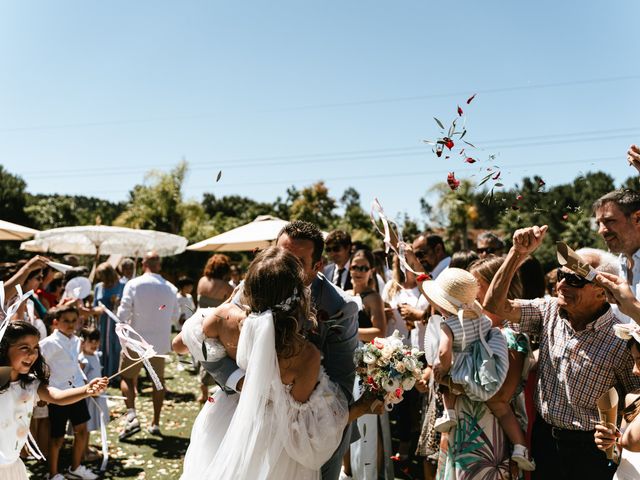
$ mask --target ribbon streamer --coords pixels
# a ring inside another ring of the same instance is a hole
[[[13,316],[17,311],[21,304],[33,294],[33,289],[24,294],[20,285],[16,285],[15,288],[17,292],[17,297],[15,301],[5,308],[5,303],[4,282],[0,281],[0,308],[4,316],[0,324],[0,341],[1,341],[8,326]]]
[[[105,471],[107,466],[108,460],[108,451],[107,430],[106,425],[108,416],[94,397],[89,397],[94,403],[100,413],[100,431],[103,457],[102,462],[100,467],[100,471]]]
[[[100,306],[104,308],[105,312],[109,318],[116,322],[115,331],[119,339],[122,349],[124,355],[131,360],[136,361],[142,359],[142,363],[146,368],[157,390],[162,390],[163,386],[157,374],[151,365],[149,359],[157,355],[153,347],[137,332],[128,324],[123,322],[110,310],[101,302],[98,302]],[[136,357],[132,356],[129,351],[136,353]]]
[[[372,223],[375,228],[383,237],[383,241],[385,245],[385,252],[393,251],[398,257],[402,271],[404,274],[407,270],[417,275],[424,272],[417,272],[410,267],[406,260],[406,243],[402,240],[401,230],[397,223],[389,219],[386,216],[382,207],[377,198],[374,198],[371,209],[370,216]],[[384,231],[380,230],[375,218],[375,214],[376,212],[382,222]],[[393,232],[397,239],[396,245],[393,244],[391,236],[392,230],[390,225],[395,226],[395,232]]]

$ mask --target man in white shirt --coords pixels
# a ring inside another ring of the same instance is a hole
[[[179,308],[176,295],[178,290],[160,275],[161,263],[159,255],[155,252],[149,252],[144,256],[142,264],[144,274],[131,280],[125,285],[121,302],[117,314],[120,320],[131,325],[155,350],[157,354],[167,354],[171,349],[171,324],[179,318]],[[143,364],[138,364],[121,373],[121,388],[128,409],[126,426],[119,436],[121,440],[141,430],[135,409],[135,386]],[[152,423],[148,430],[151,434],[160,435],[159,424],[164,397],[164,390],[156,390],[154,385],[152,396],[154,413]],[[164,358],[154,357],[149,361],[164,385]],[[122,353],[121,356],[120,371],[134,362]]]
[[[598,227],[598,233],[602,236],[611,252],[619,254],[620,268],[620,276],[627,280],[636,298],[640,298],[640,252],[640,193],[627,189],[620,189],[607,193],[594,203],[593,209]]]

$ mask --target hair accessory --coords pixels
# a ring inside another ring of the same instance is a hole
[[[294,303],[301,299],[300,298],[297,288],[294,288],[292,295],[288,297],[288,298],[277,304],[272,307],[273,310],[279,310],[285,312],[291,311],[294,307]]]

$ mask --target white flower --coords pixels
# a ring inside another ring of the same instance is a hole
[[[370,352],[365,352],[363,356],[363,362],[369,365],[375,363],[377,359],[375,355]]]
[[[412,357],[406,357],[403,359],[403,363],[404,363],[406,368],[411,371],[415,370],[417,367],[417,361]]]
[[[388,345],[386,345],[382,350],[382,358],[389,360],[392,356],[393,355],[395,350],[392,346]]]
[[[409,378],[405,378],[402,382],[402,387],[405,391],[409,390],[413,388],[416,382],[416,379],[412,377],[407,377]]]
[[[411,354],[416,357],[418,356],[420,352],[418,348],[414,347],[411,350]]]
[[[382,383],[383,388],[388,392],[395,392],[396,389],[400,387],[400,381],[396,379],[390,377],[385,379]]]
[[[398,361],[394,363],[394,367],[396,371],[400,373],[404,373],[406,370],[405,364],[402,362]]]

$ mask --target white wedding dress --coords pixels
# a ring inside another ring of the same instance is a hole
[[[190,444],[185,457],[182,480],[218,479],[223,480],[319,479],[321,467],[332,455],[340,443],[348,418],[348,405],[345,396],[335,384],[331,382],[322,367],[318,375],[318,383],[308,402],[298,403],[290,394],[290,386],[282,384],[275,347],[275,333],[271,311],[257,315],[251,315],[244,321],[240,335],[236,361],[246,372],[241,394],[228,395],[220,391],[202,409],[193,426]],[[182,329],[184,342],[197,359],[203,359],[203,340],[207,353],[207,361],[218,359],[225,355],[222,345],[213,339],[204,339],[202,332],[202,311],[198,311],[186,322]]]

